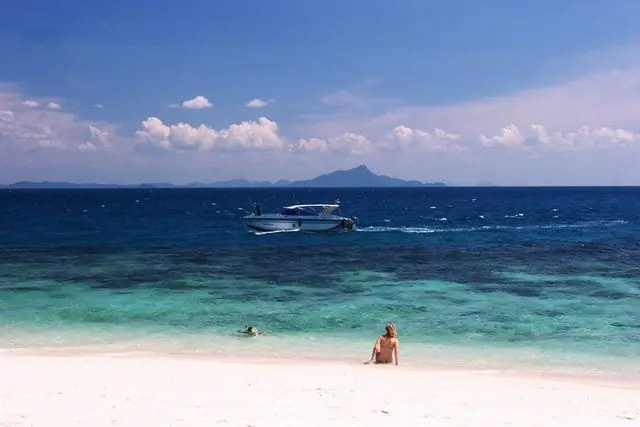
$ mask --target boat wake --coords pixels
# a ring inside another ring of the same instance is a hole
[[[551,224],[529,225],[513,226],[515,225],[488,225],[472,227],[451,227],[407,226],[400,226],[396,227],[386,226],[371,226],[359,228],[357,232],[396,232],[422,234],[429,233],[475,232],[484,231],[502,231],[539,230],[584,229],[591,228],[612,227],[629,223],[623,220],[614,220],[604,221],[588,221],[565,224]]]

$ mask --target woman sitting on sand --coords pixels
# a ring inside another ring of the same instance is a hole
[[[387,323],[385,327],[386,333],[378,337],[374,345],[370,361],[365,362],[365,364],[369,364],[373,362],[377,364],[388,364],[395,360],[395,365],[398,365],[398,355],[399,343],[397,337],[397,333],[395,325],[392,323]]]

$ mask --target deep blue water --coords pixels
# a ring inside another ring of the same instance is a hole
[[[216,345],[202,336],[225,336],[231,342],[237,329],[250,323],[269,331],[271,337],[299,338],[306,347],[310,340],[338,339],[358,343],[374,338],[387,320],[396,322],[403,341],[416,346],[461,346],[466,348],[531,349],[560,354],[585,354],[633,360],[640,356],[640,188],[426,188],[418,189],[234,189],[0,190],[0,328],[2,346],[25,346],[103,338],[116,341],[120,335],[135,340],[157,337],[198,336],[198,346]],[[294,232],[258,235],[248,231],[240,219],[257,201],[265,214],[293,203],[330,203],[339,197],[343,214],[360,218],[357,232],[325,234]]]

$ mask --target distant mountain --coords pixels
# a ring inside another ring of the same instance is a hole
[[[446,184],[440,182],[434,183],[425,183],[415,180],[403,180],[373,173],[366,165],[361,165],[348,170],[340,170],[325,174],[309,180],[297,181],[292,182],[289,186],[302,187],[409,187],[432,186],[446,186]]]
[[[56,182],[44,181],[40,182],[22,181],[0,187],[8,189],[48,189],[113,188],[253,188],[276,187],[410,187],[433,186],[443,187],[447,185],[441,182],[425,183],[415,180],[404,180],[374,173],[365,165],[361,165],[347,170],[339,170],[318,176],[310,180],[294,181],[280,180],[275,182],[265,181],[254,181],[243,179],[235,179],[208,183],[200,182],[194,182],[184,185],[177,185],[169,183],[116,184]]]
[[[163,188],[180,187],[169,183],[152,183],[130,184],[111,184],[89,183],[76,183],[61,181],[21,181],[11,184],[2,186],[0,184],[0,189],[4,188],[5,189],[94,189],[139,188]]]
[[[35,182],[29,181],[21,181],[5,186],[5,188],[14,189],[52,189],[57,188],[61,189],[84,188],[139,188],[152,184],[128,185],[109,184],[89,183],[54,182],[48,181]]]

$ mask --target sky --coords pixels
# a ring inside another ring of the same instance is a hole
[[[402,178],[465,185],[488,182],[499,185],[640,185],[640,32],[640,3],[636,0],[539,0],[531,3],[508,0],[328,0],[320,2],[287,0],[222,2],[213,0],[155,1],[9,0],[0,15],[0,184],[24,180],[117,183],[216,181],[237,178],[265,180],[310,178],[323,173],[365,164],[376,173]]]

